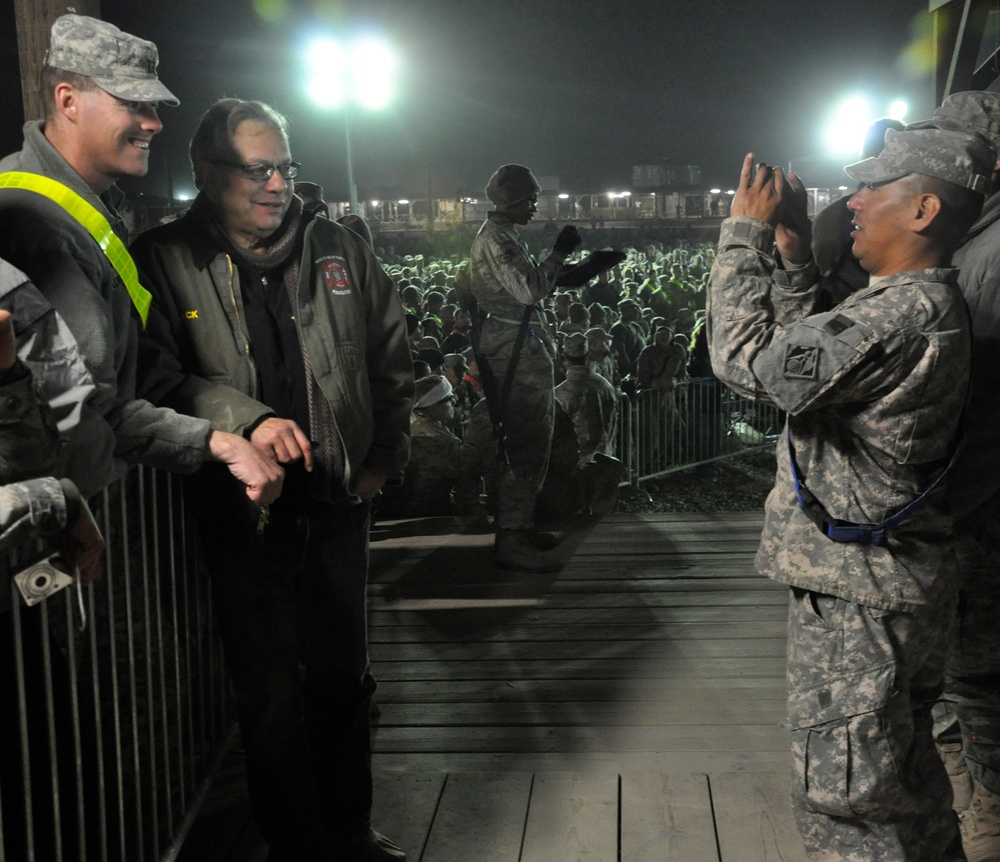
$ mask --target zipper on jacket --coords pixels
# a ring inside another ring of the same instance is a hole
[[[251,348],[245,325],[241,319],[235,286],[237,277],[231,257],[227,254],[226,258],[229,271],[230,291],[234,312],[234,316],[244,341],[244,349],[247,361],[251,369],[252,392],[250,394],[255,400],[258,396],[258,371],[252,356]]]

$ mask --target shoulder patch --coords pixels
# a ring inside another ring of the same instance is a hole
[[[351,292],[351,286],[346,259],[338,256],[327,256],[315,261],[320,268],[326,285],[333,295],[343,295]]]
[[[790,344],[786,346],[783,367],[783,377],[797,379],[814,380],[818,379],[819,369],[819,361],[822,350],[816,346],[811,346]]]

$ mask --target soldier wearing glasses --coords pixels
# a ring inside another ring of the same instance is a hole
[[[235,687],[254,814],[270,846],[269,861],[388,860],[405,858],[396,846],[370,829],[369,817],[372,798],[369,710],[375,683],[368,669],[365,605],[370,500],[387,480],[399,480],[408,455],[413,378],[402,307],[392,283],[360,236],[330,220],[305,218],[292,184],[299,167],[291,158],[285,118],[266,104],[224,98],[206,112],[189,146],[199,196],[185,217],[143,234],[132,253],[155,300],[140,360],[140,385],[150,400],[211,421],[212,425],[243,436],[287,471],[283,494],[269,509],[247,505],[225,472],[204,469],[192,479],[189,497],[199,519],[228,668]]]

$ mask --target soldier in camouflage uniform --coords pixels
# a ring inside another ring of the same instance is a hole
[[[788,641],[788,721],[792,738],[793,809],[810,858],[856,862],[956,862],[963,858],[947,775],[932,743],[930,707],[940,692],[958,571],[954,534],[940,483],[954,444],[968,376],[970,333],[954,270],[943,267],[979,210],[997,154],[980,139],[960,132],[922,130],[887,133],[883,154],[848,167],[848,175],[865,184],[849,203],[854,215],[854,253],[872,277],[870,284],[827,313],[815,313],[819,277],[811,254],[805,190],[798,178],[746,159],[730,218],[725,221],[709,287],[710,347],[713,367],[720,378],[746,397],[773,402],[789,414],[757,559],[758,570],[791,588]]]
[[[508,403],[500,404],[504,434],[497,522],[496,555],[498,566],[529,571],[547,571],[554,566],[532,545],[535,501],[546,474],[553,422],[553,346],[547,333],[539,302],[551,293],[567,256],[581,243],[578,232],[572,226],[563,227],[546,259],[537,265],[516,228],[529,222],[534,215],[540,186],[526,167],[514,164],[501,166],[490,179],[485,193],[496,207],[481,227],[470,251],[471,290],[481,312],[477,361],[489,364],[496,390],[486,396],[501,402],[507,376],[513,374]],[[517,357],[514,348],[526,312],[530,308],[526,334]]]
[[[452,493],[458,479],[460,466],[460,439],[449,429],[454,417],[454,399],[452,386],[445,376],[431,375],[416,381],[414,406],[410,423],[411,445],[410,458],[405,469],[402,485],[384,489],[379,513],[397,517],[419,517],[451,514],[454,510]]]
[[[538,522],[556,521],[578,512],[606,514],[615,510],[623,468],[620,460],[600,454],[587,463],[580,464],[578,441],[572,420],[557,401],[554,406],[553,436],[550,449],[549,464],[544,483],[537,497],[534,515]],[[461,472],[456,489],[455,498],[465,515],[480,514],[480,494],[485,492],[486,513],[495,516],[497,507],[498,463],[494,453],[496,447],[486,403],[480,401],[473,409],[461,446]]]
[[[957,810],[967,809],[960,819],[963,842],[969,862],[1000,862],[1000,618],[1000,414],[997,406],[1000,386],[1000,198],[995,181],[982,213],[952,259],[960,269],[958,282],[971,313],[973,346],[970,391],[962,426],[963,445],[948,473],[947,490],[949,503],[958,523],[962,577],[958,617],[945,676],[945,699],[957,711],[958,725],[950,736],[947,728],[938,728],[938,740],[953,778]],[[995,148],[1000,148],[1000,95],[989,92],[954,93],[941,105],[927,124],[979,133]]]
[[[607,380],[617,391],[620,387],[621,377],[616,360],[610,349],[612,339],[610,334],[601,326],[589,328],[585,333],[588,347],[587,361],[591,368]]]
[[[617,397],[613,386],[593,369],[586,361],[587,339],[582,333],[574,333],[566,337],[563,346],[563,355],[566,371],[566,379],[555,388],[555,397],[572,419],[579,447],[579,459],[581,463],[589,462],[598,453],[609,455],[613,454],[617,419]]]

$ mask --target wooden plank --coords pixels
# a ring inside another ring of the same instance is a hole
[[[645,751],[598,750],[578,751],[488,751],[484,752],[439,750],[433,751],[381,751],[376,743],[375,765],[377,769],[387,772],[428,771],[455,772],[532,772],[563,771],[574,766],[619,773],[653,771],[668,773],[692,773],[705,772],[712,774],[735,771],[787,773],[788,753],[787,744],[775,746],[773,750],[758,750],[748,743],[738,750],[708,751],[683,751],[667,750]]]
[[[628,581],[619,583],[616,590],[607,592],[591,591],[560,591],[545,595],[541,603],[533,606],[532,612],[552,613],[557,611],[572,614],[623,612],[636,608],[647,609],[651,612],[684,612],[713,614],[731,612],[737,608],[760,608],[763,612],[787,608],[787,590],[778,588],[769,590],[686,591],[681,589],[653,593],[633,588]],[[413,616],[431,620],[457,613],[466,614],[477,609],[477,605],[472,601],[466,606],[437,607],[430,603],[419,605],[412,604],[407,596],[399,594],[391,598],[374,590],[370,592],[369,613],[372,626],[388,625],[402,618]]]
[[[788,746],[787,733],[777,724],[727,726],[724,732],[708,733],[702,725],[688,725],[652,727],[606,728],[544,726],[529,730],[525,728],[411,727],[380,727],[375,742],[375,752],[469,752],[544,753],[559,752],[587,756],[596,751],[629,752],[697,751],[704,752],[736,752],[748,748],[760,751],[786,751]]]
[[[682,639],[665,634],[659,638],[651,638],[647,641],[627,641],[609,640],[550,642],[542,647],[536,642],[490,644],[486,643],[393,644],[371,643],[370,654],[373,662],[404,660],[411,662],[446,662],[487,659],[500,663],[526,664],[539,663],[551,666],[553,662],[608,659],[616,657],[637,662],[648,661],[651,654],[682,658],[706,658],[726,656],[757,657],[783,657],[785,653],[785,636],[762,637],[750,640],[738,639]]]
[[[706,640],[778,639],[785,637],[787,624],[783,614],[781,620],[716,620],[710,624],[677,620],[669,624],[659,624],[632,614],[631,621],[604,625],[562,622],[555,618],[550,622],[534,621],[489,629],[472,625],[445,628],[437,626],[412,626],[372,627],[369,636],[369,644],[399,644],[429,646],[436,644],[451,644],[460,639],[464,645],[482,645],[544,642],[546,646],[555,641],[571,642],[654,641],[660,642]]]
[[[489,728],[493,727],[520,728],[556,726],[561,727],[659,727],[665,724],[692,724],[708,728],[738,723],[749,725],[776,724],[781,722],[787,701],[782,692],[776,692],[770,700],[747,700],[713,696],[703,700],[683,699],[672,702],[616,703],[523,701],[510,703],[425,703],[415,710],[412,705],[393,707],[380,702],[379,727],[448,727]]]
[[[712,806],[707,775],[668,774],[641,772],[623,774],[621,781],[621,862],[720,862],[714,830]]]
[[[771,701],[785,698],[786,686],[784,680],[765,677],[704,677],[692,682],[688,675],[673,679],[641,679],[623,680],[617,685],[609,685],[607,681],[584,679],[529,680],[505,681],[437,679],[428,680],[380,682],[376,701],[382,706],[389,706],[431,703],[458,703],[583,702],[587,703],[660,702],[677,698],[688,698],[697,701],[720,695],[726,699],[743,701]]]
[[[618,830],[618,775],[544,773],[535,776],[520,862],[616,862]]]
[[[615,624],[636,625],[637,614],[641,613],[644,624],[670,625],[681,624],[726,624],[734,621],[739,615],[734,606],[694,604],[648,606],[640,603],[597,607],[558,606],[546,600],[541,605],[527,606],[513,622],[513,632],[523,631],[529,623],[533,628],[546,625],[593,626]],[[471,606],[436,610],[433,606],[402,610],[386,603],[369,612],[369,628],[373,636],[385,629],[394,630],[406,629],[438,631],[446,627],[448,632],[460,636],[477,633],[492,622],[490,617],[500,617],[501,612]],[[786,622],[787,610],[785,599],[754,605],[754,622]],[[512,627],[506,620],[500,618],[495,621],[498,631],[484,633],[494,638]]]
[[[725,773],[711,778],[711,787],[716,816],[716,825],[722,862],[807,862],[806,855],[791,812],[789,799],[788,772],[776,773]]]
[[[442,773],[394,773],[376,772],[373,776],[373,796],[372,821],[374,828],[394,841],[406,852],[409,859],[419,859],[426,843],[438,806],[447,776]]]
[[[573,678],[626,680],[631,679],[696,678],[702,675],[718,678],[746,676],[783,676],[785,667],[785,653],[759,656],[737,655],[709,655],[702,651],[688,649],[666,661],[655,664],[637,660],[636,655],[619,658],[563,658],[556,667],[551,661],[521,661],[515,666],[500,660],[488,658],[462,661],[459,666],[448,667],[434,660],[422,661],[408,660],[404,650],[396,650],[393,655],[384,655],[373,661],[373,669],[376,679],[384,681],[440,679],[444,676],[457,680],[537,680]]]
[[[510,772],[485,774],[450,774],[446,782],[421,862],[456,862],[460,860],[489,860],[493,862],[518,862],[531,786],[531,773]]]

